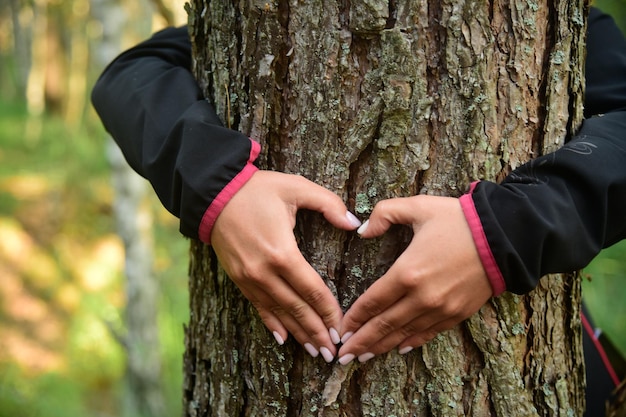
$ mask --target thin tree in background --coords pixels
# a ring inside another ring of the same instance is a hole
[[[112,171],[112,181],[114,192],[113,210],[117,231],[124,245],[125,257],[125,286],[126,304],[124,314],[124,331],[113,329],[114,334],[126,352],[125,388],[122,403],[123,416],[132,416],[161,417],[166,415],[166,409],[162,381],[162,365],[158,321],[159,283],[153,271],[154,259],[154,247],[152,231],[152,212],[145,202],[149,187],[144,180],[131,169],[114,141],[110,138],[107,143],[107,152]],[[91,13],[101,24],[103,32],[97,58],[101,68],[115,58],[120,51],[123,40],[124,28],[129,22],[137,26],[137,20],[130,21],[122,4],[114,0],[91,0]]]

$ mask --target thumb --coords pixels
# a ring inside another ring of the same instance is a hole
[[[348,211],[345,205],[339,196],[325,188],[301,176],[301,182],[295,191],[296,196],[297,207],[313,210],[322,213],[326,219],[335,227],[346,230],[354,230],[362,224],[355,215]]]
[[[360,236],[364,238],[369,238],[379,236],[386,232],[392,224],[408,224],[415,225],[421,222],[422,212],[420,208],[420,196],[413,196],[415,197],[397,198],[383,200],[377,203],[372,212],[369,218],[357,231]]]

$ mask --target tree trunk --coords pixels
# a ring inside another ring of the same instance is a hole
[[[31,47],[33,40],[33,30],[34,8],[29,9],[30,13],[24,13],[25,6],[21,5],[19,0],[9,0],[4,6],[0,6],[0,13],[3,13],[3,7],[7,7],[10,11],[13,42],[11,53],[14,57],[15,61],[14,65],[15,67],[14,74],[9,80],[13,82],[7,83],[3,86],[3,94],[12,93],[8,96],[13,96],[17,98],[21,101],[26,99],[27,84],[29,77],[32,60],[31,53]],[[5,63],[9,61],[8,59],[3,56],[3,60]],[[9,68],[2,68],[2,71],[7,71]],[[16,89],[14,91],[8,90],[12,88]],[[3,22],[4,25],[9,22]]]
[[[300,174],[340,195],[363,220],[377,201],[387,198],[423,194],[459,196],[473,179],[499,180],[528,159],[556,149],[581,121],[585,23],[584,0],[530,1],[395,0],[229,1],[193,0],[188,10],[196,76],[226,124],[262,143],[261,168]],[[470,319],[407,355],[385,354],[363,364],[338,365],[311,358],[293,341],[279,348],[254,311],[221,269],[210,247],[194,242],[191,248],[190,284],[191,316],[186,336],[184,408],[187,416],[484,416],[581,415],[584,408],[584,376],[579,312],[580,282],[576,275],[556,275],[542,280],[537,289],[524,298],[507,293],[494,299]],[[398,226],[377,240],[364,240],[330,227],[318,213],[300,212],[295,230],[302,252],[327,283],[345,309],[388,268],[412,238],[410,229]]]

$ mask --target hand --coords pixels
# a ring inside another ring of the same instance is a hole
[[[228,275],[257,310],[266,327],[271,331],[279,344],[284,343],[290,332],[314,358],[321,352],[327,362],[332,361],[336,352],[335,344],[339,342],[338,328],[343,314],[338,302],[317,272],[312,268],[299,251],[293,231],[297,209],[305,208],[321,212],[332,225],[345,230],[353,230],[361,224],[347,209],[339,197],[328,190],[300,176],[268,171],[257,171],[226,205],[214,224],[211,236],[212,244],[218,258]]]
[[[339,352],[339,363],[346,364],[356,357],[363,362],[378,354],[386,352],[397,346],[402,354],[427,342],[440,332],[451,328],[477,311],[492,296],[492,289],[484,270],[458,198],[422,196],[385,200],[376,205],[368,221],[359,228],[359,232],[364,239],[381,235],[393,224],[411,224],[415,233],[411,243],[386,273],[355,301],[343,318],[341,331],[343,345]]]

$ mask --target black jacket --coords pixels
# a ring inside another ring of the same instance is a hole
[[[506,290],[523,294],[534,288],[542,274],[580,269],[602,249],[626,237],[626,41],[611,19],[593,8],[589,18],[586,79],[585,121],[579,133],[558,151],[536,159],[512,172],[501,184],[485,181],[472,183],[471,191],[460,199],[495,294]],[[156,34],[150,39],[124,53],[108,66],[94,88],[92,97],[93,103],[105,126],[120,146],[131,166],[149,180],[165,207],[180,219],[180,230],[185,235],[209,243],[212,226],[222,208],[255,171],[254,161],[259,151],[259,145],[241,133],[222,127],[212,107],[204,98],[190,71],[191,47],[186,28],[170,28]]]

